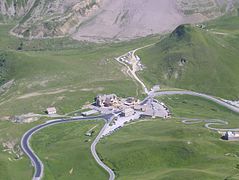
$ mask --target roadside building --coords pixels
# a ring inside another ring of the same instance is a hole
[[[54,107],[50,107],[46,109],[46,113],[49,115],[56,114],[57,112],[56,108]]]
[[[88,116],[91,115],[96,114],[99,112],[95,110],[91,110],[89,111],[84,112],[80,113],[84,116]]]
[[[223,137],[224,140],[239,140],[239,132],[237,132],[227,131]]]
[[[134,109],[130,108],[127,108],[123,110],[123,116],[128,117],[134,115],[135,111],[134,113]]]

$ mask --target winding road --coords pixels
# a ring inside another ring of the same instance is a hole
[[[32,164],[34,167],[35,171],[32,179],[35,180],[41,180],[43,176],[44,169],[44,165],[40,159],[33,150],[30,145],[30,140],[32,136],[33,135],[39,131],[50,126],[52,126],[58,124],[74,122],[88,120],[97,120],[104,119],[106,123],[105,124],[98,135],[95,139],[91,146],[91,152],[97,163],[108,172],[110,176],[109,180],[113,180],[115,177],[115,175],[113,171],[101,161],[97,154],[95,149],[97,144],[99,141],[103,132],[110,120],[112,115],[110,114],[108,115],[101,116],[85,117],[78,117],[67,119],[60,119],[49,121],[43,124],[38,125],[35,127],[27,131],[23,136],[21,140],[21,147],[24,152],[29,158],[31,160]]]
[[[31,148],[29,142],[32,136],[32,135],[41,130],[44,128],[54,125],[62,123],[67,123],[79,121],[88,120],[105,119],[106,122],[102,129],[93,142],[91,146],[91,152],[97,163],[108,172],[109,176],[110,174],[109,180],[113,180],[115,179],[115,175],[113,171],[101,161],[97,154],[96,150],[96,146],[100,139],[110,120],[112,116],[113,115],[107,115],[103,116],[99,116],[80,118],[62,119],[50,121],[43,124],[41,124],[31,129],[24,134],[21,141],[21,146],[23,150],[31,160],[33,165],[35,169],[35,174],[34,172],[33,180],[38,180],[42,179],[44,167],[43,164],[39,158],[34,152]],[[229,109],[234,112],[239,113],[239,108],[238,108],[227,103],[215,97],[208,95],[191,91],[160,91],[162,92],[151,93],[143,102],[150,98],[158,96],[169,95],[190,95],[194,96],[201,97],[214,102]],[[183,118],[182,122],[186,124],[191,124],[195,123],[206,122],[205,127],[209,129],[214,130],[239,131],[239,129],[225,129],[213,128],[209,126],[211,125],[226,125],[229,123],[228,122],[220,120],[209,120],[193,119],[189,119]]]
[[[24,134],[21,141],[21,146],[26,155],[30,158],[35,169],[35,174],[34,172],[33,180],[40,180],[43,176],[44,166],[42,162],[32,149],[29,142],[32,136],[32,135],[36,133],[44,128],[54,125],[62,123],[67,123],[79,121],[88,120],[104,119],[106,123],[105,124],[93,142],[91,146],[91,152],[93,156],[96,161],[102,168],[108,172],[109,176],[109,180],[115,180],[115,175],[113,171],[101,161],[97,154],[96,150],[96,146],[100,139],[104,131],[111,120],[113,113],[108,115],[104,115],[91,117],[78,117],[67,119],[61,119],[49,121],[43,124],[41,124],[31,129]],[[143,82],[136,76],[135,70],[131,70],[131,68],[125,63],[119,60],[121,56],[115,59],[120,63],[126,66],[128,70],[134,79],[140,83],[144,91],[148,96],[140,103],[143,104],[150,98],[167,95],[188,95],[200,97],[214,102],[222,106],[227,108],[236,113],[239,113],[239,108],[229,104],[218,98],[208,95],[191,91],[181,90],[183,91],[169,91],[149,92],[147,88]],[[218,130],[239,131],[239,128],[233,129],[222,129],[210,127],[210,125],[227,125],[228,122],[221,120],[216,119],[212,120],[192,119],[182,118],[182,122],[186,124],[192,124],[196,123],[205,122],[205,127],[212,130]],[[140,49],[142,49],[152,45],[149,45],[130,51],[135,57],[135,52]]]
[[[132,56],[136,56],[135,54],[137,51],[151,46],[155,44],[151,44],[144,46],[131,51],[115,59],[118,61],[118,62],[126,66],[128,70],[131,74],[134,79],[135,77],[135,80],[140,83],[144,91],[148,96],[140,103],[143,104],[147,99],[159,96],[168,95],[188,95],[200,97],[214,102],[229,109],[234,112],[239,113],[239,108],[227,103],[220,99],[212,96],[201,93],[190,91],[185,90],[179,91],[163,91],[155,92],[149,91],[143,81],[139,79],[135,72],[137,72],[133,69],[132,71],[131,68],[127,64],[121,61],[120,60],[121,57],[125,56],[129,53],[132,53]]]
[[[110,175],[109,180],[113,180],[115,179],[115,175],[113,171],[101,161],[97,154],[96,150],[96,146],[100,139],[104,131],[108,126],[107,122],[101,130],[97,137],[95,139],[91,146],[91,152],[94,157],[96,161],[101,167],[107,171],[109,175]]]
[[[204,127],[205,126],[208,129],[215,131],[235,131],[233,132],[237,131],[238,133],[239,129],[239,128],[219,128],[211,127],[211,125],[219,125],[219,126],[223,125],[227,125],[230,124],[226,121],[218,119],[198,119],[182,118],[178,118],[183,121],[182,122],[182,123],[191,125],[189,124],[205,123]]]
[[[234,112],[239,113],[239,108],[227,103],[222,100],[221,100],[218,98],[208,95],[201,93],[199,93],[191,91],[181,90],[183,91],[166,91],[156,92],[151,94],[146,98],[153,97],[167,95],[188,95],[200,97],[214,102],[229,109]]]

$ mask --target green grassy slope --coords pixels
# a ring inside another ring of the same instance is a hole
[[[164,102],[169,108],[172,113],[172,116],[176,118],[181,117],[195,118],[210,119],[219,119],[228,121],[230,123],[226,126],[223,126],[223,128],[232,128],[239,127],[238,122],[239,118],[238,114],[227,109],[214,103],[214,102],[197,97],[186,95],[177,95],[173,96],[163,96],[158,98],[159,100]]]
[[[0,121],[0,173],[0,179],[7,180],[14,180],[12,179],[24,180],[28,179],[30,180],[33,172],[29,159],[25,156],[24,156],[20,159],[17,160],[15,154],[11,152],[5,151],[2,145],[2,143],[13,142],[11,141],[16,142],[15,151],[19,143],[21,136],[29,129],[37,124],[38,123],[24,124],[14,124],[11,122],[4,121]]]
[[[7,59],[6,55],[0,51],[0,85],[8,79],[11,69],[11,67],[10,63]]]
[[[12,53],[8,54],[14,67],[14,71],[11,77],[15,79],[15,83],[9,91],[1,96],[1,115],[10,115],[31,112],[42,113],[47,106],[55,105],[62,114],[78,108],[87,101],[93,101],[94,97],[99,93],[116,92],[120,95],[126,96],[128,94],[133,96],[136,92],[134,83],[122,73],[116,63],[112,60],[100,59],[100,51],[92,52],[89,55],[83,52],[79,54],[77,50],[58,52],[44,52]],[[126,88],[122,86],[117,87],[117,84],[127,85]]]
[[[237,179],[239,172],[237,168],[238,160],[238,142],[227,142],[220,140],[220,135],[205,128],[203,124],[185,125],[180,121],[173,118],[169,120],[162,120],[158,119],[145,122],[140,122],[127,126],[111,136],[102,140],[98,147],[98,151],[106,163],[112,167],[116,172],[119,180],[137,179],[140,180],[147,179],[151,180],[170,179],[190,180],[193,179],[200,180],[211,179]],[[179,117],[177,116],[204,118],[223,118],[227,117],[228,122],[235,125],[232,127],[238,127],[238,115],[232,113],[224,108],[222,108],[214,103],[209,102],[203,99],[189,96],[173,96],[171,97],[162,97],[163,101],[168,104],[174,116]]]
[[[141,87],[134,83],[121,69],[122,68],[113,58],[122,54],[141,45],[156,42],[156,38],[152,37],[123,43],[98,45],[89,43],[80,43],[67,38],[57,39],[35,40],[30,41],[23,39],[18,39],[9,35],[9,31],[13,25],[0,25],[0,57],[4,56],[8,64],[7,69],[7,77],[4,82],[14,79],[12,86],[4,92],[0,94],[0,179],[8,180],[9,179],[18,179],[20,180],[31,179],[33,173],[33,169],[30,162],[26,156],[15,162],[14,155],[2,150],[3,149],[2,142],[15,141],[18,146],[23,133],[38,123],[42,123],[43,121],[27,124],[15,124],[11,122],[2,120],[12,116],[31,112],[43,114],[46,107],[52,106],[56,106],[59,114],[67,113],[79,109],[86,103],[92,102],[98,93],[116,93],[120,96],[133,96],[140,95]],[[99,177],[106,177],[105,172],[98,169],[93,159],[90,158],[86,167],[82,167],[81,162],[75,161],[74,163],[83,170],[74,169],[72,177],[80,176],[83,177],[88,176],[85,169],[89,167],[95,170],[91,172],[96,177],[95,173],[99,173]],[[76,137],[69,145],[75,144],[73,151],[78,154],[72,153],[70,158],[82,156],[76,149],[81,142],[77,141],[82,132],[81,125],[77,125],[74,131],[80,130]],[[48,165],[49,178],[52,177],[51,173],[57,173],[57,169],[52,170],[51,164]],[[89,157],[88,144],[82,147],[87,158]],[[21,43],[23,43],[22,50],[17,50]],[[64,126],[59,127],[63,132]],[[61,169],[66,167],[58,165]],[[70,171],[68,167],[64,170]],[[45,136],[45,140],[50,140]],[[83,162],[87,163],[86,158]],[[64,154],[63,148],[61,153]],[[53,128],[53,131],[58,131]],[[65,142],[62,142],[63,147]]]
[[[0,31],[0,42],[4,42],[0,47],[4,53],[8,62],[11,64],[11,70],[8,74],[8,80],[12,79],[16,80],[14,84],[7,93],[2,94],[0,98],[0,109],[1,107],[0,117],[26,113],[31,112],[38,113],[42,113],[47,106],[56,106],[60,114],[79,109],[85,102],[92,102],[95,96],[100,93],[110,93],[114,92],[120,96],[134,96],[140,94],[141,88],[133,82],[129,76],[121,71],[121,67],[113,58],[141,45],[149,43],[153,41],[155,42],[155,38],[147,38],[130,42],[114,44],[105,44],[100,46],[96,44],[86,43],[85,45],[66,38],[60,39],[28,41],[23,39],[21,40],[9,36],[7,33],[11,26],[3,25]],[[22,41],[23,49],[17,50]]]
[[[203,92],[230,99],[235,99],[239,97],[239,83],[238,79],[239,71],[239,52],[237,47],[239,47],[239,32],[237,27],[239,26],[239,17],[228,17],[214,21],[206,27],[208,30],[186,25],[179,26],[174,32],[163,39],[158,43],[152,47],[142,50],[138,53],[141,57],[143,62],[146,66],[146,69],[140,73],[141,77],[150,85],[159,83],[165,86],[181,88]]]
[[[85,122],[81,122],[73,123],[58,125],[51,127],[45,129],[33,136],[33,138],[31,142],[33,147],[39,155],[45,165],[45,169],[44,180],[51,180],[55,179],[60,180],[66,180],[85,179],[89,180],[97,179],[101,180],[107,179],[108,175],[96,162],[91,154],[90,150],[90,146],[92,142],[98,133],[100,129],[103,125],[103,121],[98,122],[96,121],[87,121]],[[95,126],[95,132],[92,137],[88,137],[84,135],[87,131]],[[84,142],[90,139],[90,142]]]

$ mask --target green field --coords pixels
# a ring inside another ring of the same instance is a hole
[[[7,25],[2,26],[6,28],[0,30],[0,42],[6,42],[0,45],[6,61],[9,65],[5,82],[14,78],[14,83],[10,89],[0,97],[0,109],[1,107],[0,117],[21,114],[30,112],[39,113],[43,113],[46,107],[55,105],[60,113],[65,113],[79,109],[86,103],[92,102],[97,94],[102,93],[114,93],[123,97],[140,95],[141,90],[139,85],[134,83],[130,77],[120,70],[122,69],[113,58],[122,54],[141,45],[156,41],[156,37],[150,37],[137,40],[130,42],[108,44],[104,44],[100,46],[96,44],[82,44],[69,39],[43,40],[30,41],[26,40],[20,40],[13,37],[8,37],[7,31],[11,28]],[[21,42],[23,43],[23,51],[16,50]]]
[[[2,143],[11,142],[15,142],[16,144],[17,145],[13,148],[15,149],[19,144],[21,136],[29,129],[37,124],[38,123],[26,124],[13,124],[12,122],[2,121],[0,123],[0,144],[1,142],[0,149],[0,179],[3,180],[11,180],[15,179],[22,180],[30,179],[32,175],[33,171],[32,167],[28,158],[25,156],[21,159],[20,160],[16,160],[16,155],[13,153],[4,152],[3,150],[5,149],[2,145]],[[37,122],[40,123],[42,122]]]
[[[239,95],[239,80],[238,82],[239,63],[238,59],[239,55],[238,49],[239,45],[239,33],[238,29],[239,25],[239,17],[225,17],[207,23],[205,29],[190,25],[183,25],[178,27],[173,33],[162,38],[160,42],[153,46],[139,51],[138,53],[146,67],[146,69],[139,74],[149,87],[156,84],[161,84],[162,87],[170,87],[193,90],[206,93],[229,99],[238,99]]]
[[[34,150],[38,153],[40,158],[45,166],[44,176],[44,180],[63,180],[88,179],[86,180],[95,179],[107,179],[108,175],[103,169],[99,167],[91,154],[90,149],[91,144],[98,133],[100,129],[103,125],[103,121],[98,122],[96,121],[86,121],[84,122],[79,122],[66,124],[56,125],[45,129],[33,136],[33,138],[31,142]],[[96,126],[97,126],[94,130],[95,132],[92,137],[88,137],[84,135],[87,131]],[[90,139],[90,142],[84,142]]]
[[[9,35],[9,31],[15,24],[10,25],[0,25],[0,85],[10,80],[14,80],[13,84],[0,95],[0,143],[14,141],[19,145],[20,137],[30,128],[43,121],[27,124],[15,124],[11,122],[1,120],[15,115],[19,115],[31,112],[43,114],[45,109],[50,106],[55,106],[60,114],[64,114],[79,109],[85,104],[90,104],[98,93],[113,93],[123,97],[133,96],[142,97],[142,88],[131,79],[114,59],[132,49],[160,41],[160,36],[144,38],[128,42],[104,44],[81,43],[68,38],[37,40],[18,39]],[[159,98],[169,107],[173,114],[172,119],[166,120],[157,119],[140,122],[127,126],[111,136],[103,139],[97,147],[98,152],[102,158],[116,173],[118,179],[158,179],[239,179],[239,156],[238,143],[221,141],[220,135],[204,128],[204,124],[188,125],[182,124],[178,117],[210,119],[218,118],[229,122],[228,127],[238,127],[239,118],[237,114],[206,100],[189,96],[167,96]],[[203,92],[230,99],[235,99],[239,97],[239,83],[238,79],[239,65],[238,57],[239,37],[239,17],[224,17],[224,18],[207,23],[205,29],[188,25],[182,26],[153,46],[138,52],[147,68],[139,74],[149,87],[159,83],[164,88],[183,88]],[[59,125],[45,129],[34,136],[31,142],[34,148],[40,156],[46,168],[46,179],[107,179],[108,175],[95,162],[89,151],[90,142],[85,142],[86,138],[83,134],[93,126],[98,125],[92,141],[104,122],[89,121],[85,122]],[[0,179],[8,180],[15,179],[31,179],[33,169],[26,155],[20,160],[15,160],[15,155],[4,151],[0,144]]]
[[[79,109],[85,104],[93,102],[96,95],[100,93],[115,93],[120,96],[124,97],[140,95],[141,87],[137,84],[121,70],[122,67],[117,64],[113,58],[122,54],[141,45],[156,42],[157,37],[148,37],[129,42],[105,44],[100,45],[88,43],[80,43],[67,38],[58,39],[34,40],[18,39],[9,35],[8,31],[14,26],[12,25],[0,25],[0,55],[8,66],[0,66],[0,73],[4,72],[3,83],[13,79],[15,82],[0,95],[0,142],[1,151],[3,148],[2,143],[14,141],[18,147],[22,135],[30,128],[44,121],[38,121],[37,123],[23,124],[16,124],[2,120],[15,115],[19,115],[31,112],[36,113],[44,114],[45,109],[50,106],[55,106],[60,114],[71,112]],[[25,155],[22,160],[15,161],[15,160],[10,161],[8,158],[14,159],[14,155],[10,155],[8,152],[0,151],[0,177],[5,180],[12,179],[24,179],[32,177],[33,169],[29,161]],[[106,177],[104,170],[101,177]],[[18,48],[22,44],[21,49]]]
[[[174,95],[172,96],[163,96],[158,98],[158,99],[166,104],[172,113],[172,117],[177,118],[183,117],[192,118],[197,118],[206,120],[209,119],[217,119],[224,120],[229,122],[229,124],[220,128],[235,128],[239,127],[239,118],[238,113],[233,112],[230,110],[224,107],[220,106],[213,102],[208,100],[203,99],[203,98],[186,95]]]
[[[239,172],[238,165],[238,159],[239,155],[238,146],[238,142],[227,142],[220,140],[220,135],[205,128],[204,124],[186,125],[174,117],[205,118],[211,119],[220,118],[228,120],[232,127],[238,127],[238,123],[239,119],[238,115],[231,112],[213,103],[200,98],[188,96],[172,96],[159,98],[169,105],[170,109],[173,113],[173,118],[168,120],[155,119],[144,122],[139,122],[125,127],[109,137],[103,139],[98,146],[99,153],[107,164],[116,171],[118,178],[123,180],[134,179],[148,179],[152,180],[167,179],[178,179],[187,180],[195,179],[199,180],[212,179],[238,179]]]

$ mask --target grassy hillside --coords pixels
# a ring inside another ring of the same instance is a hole
[[[28,179],[30,180],[33,172],[29,159],[25,156],[24,155],[22,159],[16,159],[16,154],[11,151],[6,151],[7,148],[2,147],[2,143],[11,143],[15,144],[14,147],[15,152],[18,146],[19,148],[19,142],[22,135],[29,129],[37,124],[42,122],[33,123],[29,124],[13,124],[12,122],[4,121],[0,121],[0,179],[9,180],[16,179],[20,180],[24,180]]]
[[[173,119],[167,120],[148,120],[148,122],[138,122],[121,129],[116,133],[102,140],[98,147],[98,151],[106,163],[112,167],[116,172],[119,180],[124,180],[133,179],[142,180],[147,179],[151,180],[170,179],[189,180],[193,179],[200,180],[237,179],[239,174],[238,165],[238,142],[226,142],[220,140],[220,135],[215,132],[210,131],[205,128],[204,124],[184,125],[181,121]],[[232,127],[238,127],[238,115],[231,112],[213,103],[200,98],[188,96],[173,96],[171,97],[162,97],[161,100],[168,104],[173,114],[173,117],[179,117],[179,116],[199,118],[219,118],[223,119],[226,117]]]
[[[10,65],[7,59],[5,54],[0,51],[0,85],[8,79],[9,73],[9,72],[11,69]]]
[[[96,121],[87,121],[85,122],[81,122],[66,124],[58,125],[45,129],[37,134],[33,136],[32,143],[33,147],[39,155],[43,162],[45,166],[44,180],[51,180],[55,179],[60,180],[67,180],[84,179],[91,180],[97,179],[102,180],[107,179],[108,175],[96,162],[91,154],[90,150],[90,146],[92,142],[98,133],[103,124],[103,121],[98,122]],[[95,126],[95,132],[92,137],[88,137],[84,135],[87,131]],[[91,140],[88,142],[86,141]]]
[[[15,124],[2,120],[14,115],[18,115],[31,112],[42,114],[46,107],[56,106],[59,114],[70,112],[81,108],[83,104],[91,102],[97,93],[115,93],[121,97],[140,95],[141,87],[134,83],[113,59],[131,49],[155,42],[155,38],[153,37],[123,43],[98,45],[90,44],[83,45],[68,38],[45,40],[36,40],[30,41],[8,36],[9,25],[0,25],[0,45],[2,62],[2,81],[14,79],[12,86],[0,95],[0,179],[30,179],[32,174],[33,170],[26,156],[19,160],[15,161],[15,155],[3,150],[2,142],[15,141],[17,146],[23,133],[41,121],[29,124]],[[204,179],[219,179],[238,174],[237,166],[238,160],[237,143],[233,142],[229,145],[218,140],[219,136],[207,130],[201,125],[186,126],[173,119],[169,121],[155,121],[129,126],[110,137],[103,140],[99,148],[102,158],[115,169],[120,179],[160,179],[171,179],[177,177],[184,179],[192,176]],[[168,86],[192,89],[214,94],[224,97],[233,98],[238,96],[237,76],[238,64],[237,59],[238,55],[237,48],[238,44],[237,19],[233,18],[233,25],[222,28],[224,24],[230,22],[225,19],[221,26],[216,21],[207,26],[214,30],[207,31],[189,26],[181,26],[170,36],[153,47],[140,52],[147,67],[142,76],[149,85],[161,82]],[[32,144],[46,163],[47,179],[79,179],[77,178],[88,179],[89,174],[96,179],[107,177],[105,172],[98,168],[89,153],[89,144],[84,142],[83,134],[92,124],[78,124],[60,125],[45,130],[34,137]],[[227,118],[232,126],[237,124],[238,116],[205,100],[183,97],[162,98],[169,106],[175,116],[218,118]],[[73,167],[72,177],[68,176]],[[225,35],[229,32],[234,33]],[[224,155],[228,153],[232,155]]]
[[[186,25],[179,26],[174,32],[163,39],[158,43],[152,47],[142,50],[138,53],[141,57],[146,68],[140,75],[150,86],[158,83],[165,86],[181,88],[203,92],[230,99],[234,99],[239,98],[239,83],[238,79],[239,71],[239,52],[237,47],[239,47],[239,30],[238,32],[239,21],[239,17],[225,17],[209,23],[203,30],[203,28]]]
[[[141,88],[130,79],[125,73],[121,71],[121,67],[113,58],[141,45],[157,41],[154,37],[146,39],[146,38],[129,42],[114,44],[106,44],[99,46],[96,44],[84,44],[65,38],[61,39],[41,40],[36,40],[30,41],[22,39],[22,40],[10,36],[6,33],[10,27],[2,25],[3,29],[0,30],[0,42],[6,43],[0,43],[0,47],[4,53],[6,58],[10,65],[11,69],[7,68],[9,71],[7,80],[14,79],[14,85],[5,93],[0,96],[0,109],[1,107],[0,117],[26,113],[31,112],[38,113],[42,113],[47,106],[56,106],[60,114],[78,109],[87,102],[92,102],[95,96],[100,93],[110,93],[114,92],[120,96],[134,96],[140,94]],[[18,48],[22,42],[23,46],[20,50]]]
[[[6,58],[7,66],[4,65],[4,73],[8,72],[4,82],[14,79],[14,83],[10,86],[0,93],[0,178],[5,180],[16,179],[22,180],[31,179],[33,169],[29,161],[25,155],[21,160],[14,161],[15,155],[3,150],[2,143],[15,141],[15,146],[19,146],[19,142],[22,135],[30,128],[43,121],[27,124],[15,124],[5,120],[14,115],[19,115],[31,112],[44,114],[45,107],[55,106],[60,114],[71,112],[75,110],[79,110],[85,103],[90,103],[98,93],[116,93],[120,96],[133,96],[140,95],[141,87],[134,83],[121,69],[122,67],[112,58],[118,56],[126,52],[130,49],[138,48],[141,44],[146,44],[156,42],[156,38],[153,37],[141,39],[129,42],[114,44],[115,43],[100,45],[87,43],[83,44],[67,38],[36,40],[29,41],[24,39],[18,39],[9,35],[8,31],[14,25],[0,25],[0,43],[1,57]],[[73,174],[85,177],[81,171],[74,170]],[[101,173],[103,178],[105,177],[104,171],[102,172],[96,167],[96,172]],[[93,168],[95,162],[91,159],[91,164]],[[89,155],[88,149],[84,149],[86,154]],[[78,140],[71,143],[78,145]],[[75,126],[76,131],[82,127]],[[75,165],[79,162],[75,160]],[[78,166],[82,166],[81,161]],[[20,49],[21,42],[23,44]],[[63,125],[60,129],[64,129]],[[53,128],[53,131],[58,131]]]

